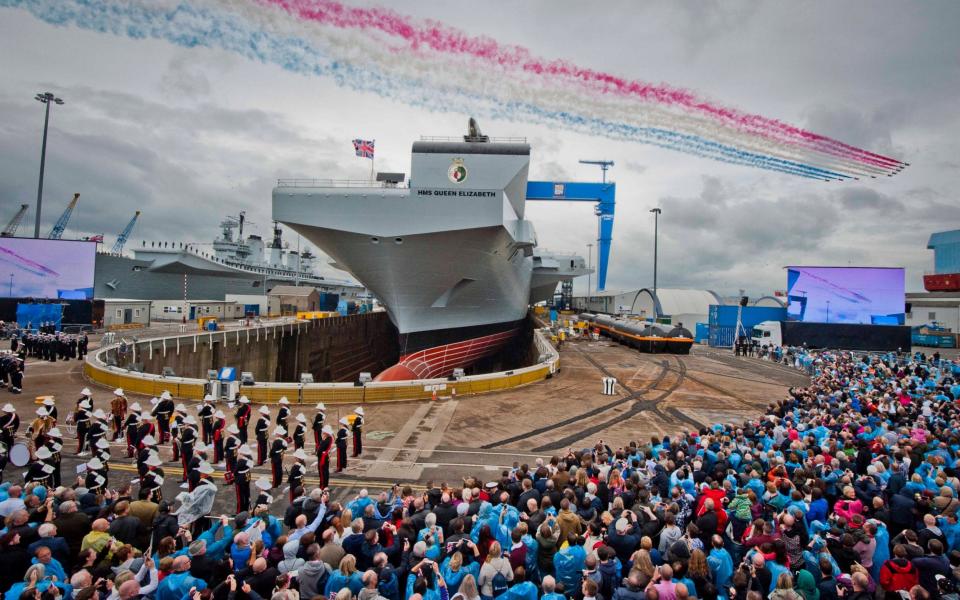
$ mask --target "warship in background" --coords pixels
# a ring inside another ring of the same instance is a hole
[[[450,376],[455,368],[465,368],[503,348],[519,332],[531,302],[551,299],[558,282],[587,272],[580,257],[562,259],[547,253],[535,260],[537,242],[533,224],[524,218],[530,149],[524,138],[491,138],[482,135],[471,118],[467,136],[452,138],[425,138],[413,143],[409,186],[403,187],[403,173],[379,173],[376,181],[300,179],[279,180],[273,191],[273,218],[289,226],[332,258],[335,265],[353,275],[383,304],[400,335],[400,361],[377,375],[376,381],[398,381]]]
[[[245,213],[241,212],[239,217],[228,217],[220,223],[221,235],[209,243],[145,241],[133,249],[133,256],[99,252],[96,258],[94,297],[99,299],[112,298],[159,300],[178,298],[193,300],[224,300],[227,295],[264,295],[276,285],[295,285],[312,287],[324,292],[338,294],[341,299],[351,300],[369,297],[362,285],[345,279],[331,279],[315,273],[317,258],[307,247],[301,252],[289,248],[282,238],[282,230],[277,223],[273,228],[273,238],[266,247],[260,235],[251,234],[244,238]]]

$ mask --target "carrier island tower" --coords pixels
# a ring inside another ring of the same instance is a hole
[[[273,191],[273,219],[288,225],[331,257],[336,266],[352,274],[383,303],[400,335],[400,361],[377,376],[378,381],[395,381],[449,376],[455,367],[465,368],[500,349],[518,333],[530,300],[536,238],[533,224],[524,217],[530,146],[521,138],[498,139],[481,136],[472,119],[468,135],[461,138],[424,138],[413,143],[409,186],[402,187],[403,174],[378,174],[378,181],[280,180]],[[566,276],[586,274],[582,259],[577,256]]]

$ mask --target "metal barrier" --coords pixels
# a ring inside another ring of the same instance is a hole
[[[391,382],[370,382],[361,386],[350,383],[314,383],[310,384],[269,382],[240,386],[240,393],[248,397],[252,403],[275,404],[284,396],[293,404],[315,404],[319,402],[330,404],[353,404],[431,399],[435,391],[440,396],[461,396],[488,393],[525,385],[549,378],[558,370],[559,354],[542,330],[534,330],[534,343],[539,355],[538,363],[528,367],[502,372],[454,378]],[[201,400],[207,392],[208,381],[203,379],[164,376],[134,371],[108,365],[104,358],[112,352],[118,352],[119,342],[103,347],[87,356],[83,371],[87,378],[103,385],[145,395],[158,396],[164,391],[168,391],[176,398]],[[249,339],[263,335],[290,334],[295,329],[292,323],[284,323],[260,328],[256,333],[252,330],[206,333],[172,336],[138,341],[152,353],[161,348],[195,344],[198,338],[205,339],[212,335],[234,337],[239,344],[241,337]],[[265,332],[268,327],[274,331]]]

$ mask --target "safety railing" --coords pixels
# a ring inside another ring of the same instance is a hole
[[[361,180],[308,178],[302,179],[278,179],[277,183],[277,187],[330,188],[391,188],[402,187],[395,184],[390,184],[384,181]]]
[[[420,400],[488,393],[530,384],[552,377],[559,367],[559,355],[544,332],[538,329],[534,331],[533,340],[538,356],[537,364],[508,371],[452,378],[390,382],[370,382],[360,385],[349,383],[299,383],[265,382],[239,386],[239,393],[248,397],[251,403],[274,404],[282,397],[295,404],[352,404]],[[196,378],[171,377],[141,372],[107,364],[105,358],[112,352],[117,352],[120,344],[111,344],[87,356],[83,374],[90,380],[112,388],[122,388],[127,391],[156,397],[168,390],[175,398],[201,400],[210,389],[210,381]],[[164,337],[138,341],[153,353],[168,348],[194,345],[202,338],[222,337],[223,341],[251,339],[252,329],[224,331]],[[292,334],[305,321],[268,326],[273,331],[258,331],[261,336]]]

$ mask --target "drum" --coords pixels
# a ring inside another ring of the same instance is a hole
[[[22,467],[28,465],[30,461],[30,452],[28,446],[22,443],[17,443],[10,448],[9,455],[9,459],[10,463],[17,467]]]

